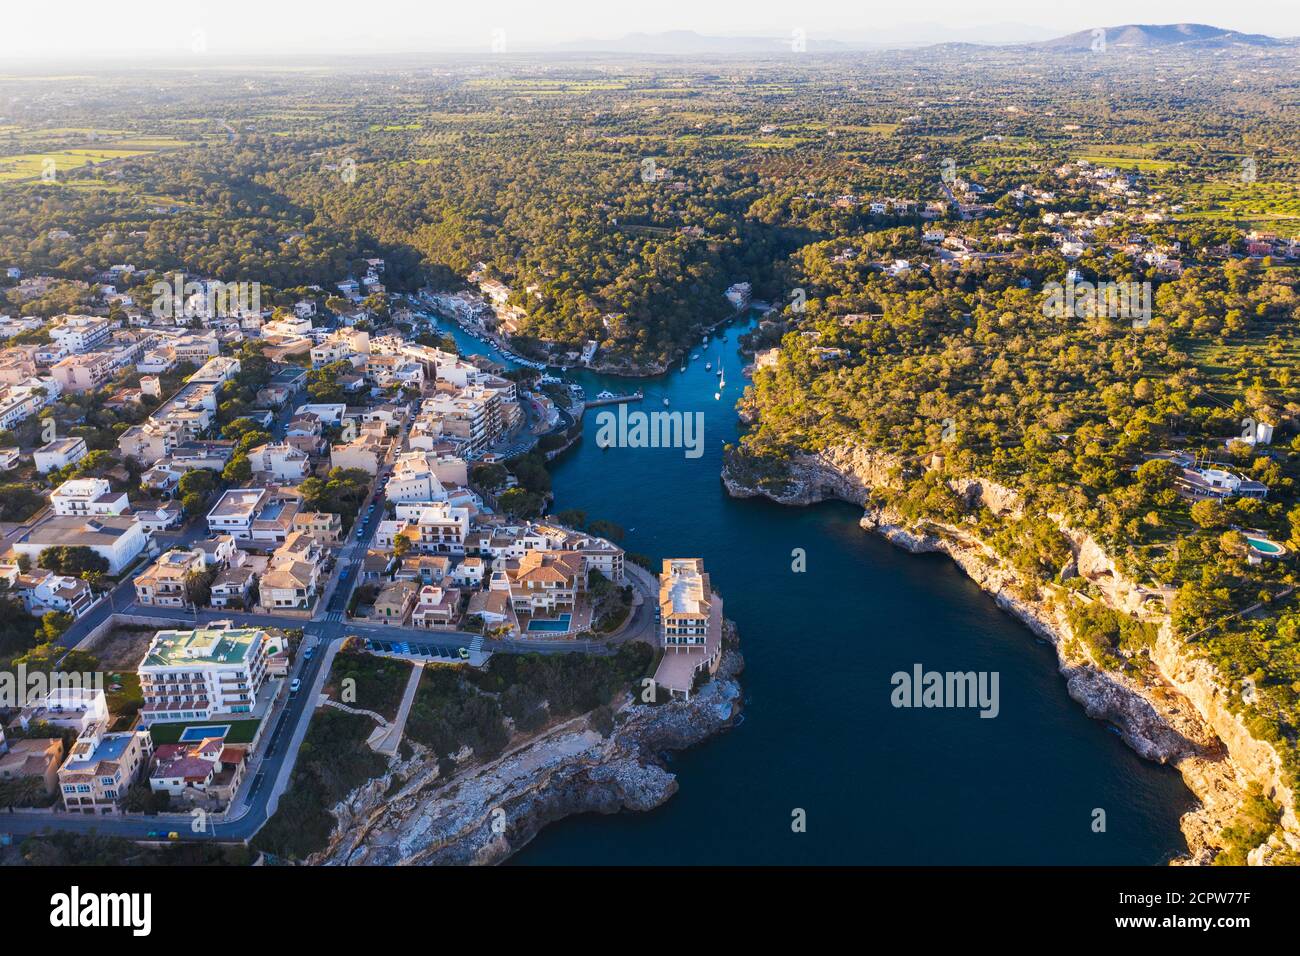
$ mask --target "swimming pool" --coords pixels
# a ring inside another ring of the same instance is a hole
[[[562,614],[556,619],[532,619],[527,626],[527,631],[558,632],[563,632],[569,630],[571,619],[571,614]]]
[[[1268,539],[1259,537],[1247,536],[1246,539],[1251,548],[1264,555],[1271,556],[1278,556],[1284,553],[1285,549],[1279,544]]]
[[[205,725],[203,726],[189,726],[181,733],[178,739],[181,742],[198,742],[208,738],[224,738],[228,736],[230,731],[230,725]]]

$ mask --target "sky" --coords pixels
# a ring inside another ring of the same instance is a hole
[[[492,52],[493,38],[520,52],[570,40],[616,38],[627,33],[689,30],[712,35],[766,35],[786,37],[799,28],[811,39],[821,36],[853,41],[951,39],[937,30],[992,28],[1016,41],[1122,24],[1194,22],[1277,36],[1300,36],[1300,0],[1257,0],[1229,5],[1220,0],[1091,0],[1087,3],[1045,3],[1040,0],[931,0],[919,5],[880,0],[477,0],[468,3],[443,0],[230,0],[70,0],[37,2],[6,3],[0,18],[0,65],[17,60],[113,57],[213,55],[411,52],[449,50]]]

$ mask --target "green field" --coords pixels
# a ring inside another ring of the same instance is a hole
[[[1185,208],[1181,218],[1253,224],[1264,224],[1300,220],[1300,185],[1283,182],[1258,182],[1222,181],[1188,185],[1179,190],[1179,197]]]
[[[51,162],[57,174],[92,164],[96,164],[118,159],[149,154],[149,149],[90,148],[73,148],[56,151],[13,155],[0,157],[0,181],[30,180],[40,178]]]
[[[1118,150],[1105,153],[1085,153],[1076,155],[1075,159],[1086,161],[1095,165],[1107,166],[1115,168],[1136,170],[1142,172],[1163,172],[1176,168],[1179,164],[1169,161],[1138,157],[1117,155]]]

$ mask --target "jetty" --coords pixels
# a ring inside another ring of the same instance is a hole
[[[588,398],[585,402],[586,408],[629,402],[640,401],[644,398],[643,392],[639,390],[636,392],[624,395],[613,395],[603,392],[594,398]]]

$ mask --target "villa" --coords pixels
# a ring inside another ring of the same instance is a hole
[[[372,616],[378,623],[399,626],[405,624],[420,594],[420,586],[410,581],[394,581],[384,586],[374,603]]]
[[[173,549],[159,556],[151,567],[135,578],[137,603],[145,606],[182,608],[190,603],[186,590],[186,581],[191,574],[201,573],[206,569],[203,553],[197,550],[187,551]]]
[[[532,615],[575,610],[578,592],[587,590],[587,571],[581,556],[571,552],[532,550],[516,562],[507,562],[505,573],[514,610]]]
[[[321,564],[325,554],[324,546],[311,535],[296,531],[289,534],[280,548],[275,551],[259,583],[259,604],[264,611],[304,610],[311,607],[319,588],[321,577]]]
[[[126,492],[113,492],[108,480],[100,478],[68,480],[50,493],[50,501],[56,515],[67,516],[107,515],[119,516],[129,508],[129,501]]]
[[[152,740],[147,730],[108,733],[106,721],[89,726],[74,743],[67,761],[57,772],[65,809],[69,812],[97,815],[120,813],[122,799],[147,762],[152,749]]]
[[[237,791],[247,764],[248,747],[229,745],[220,737],[210,737],[196,743],[159,744],[154,753],[149,774],[150,789],[156,792],[166,792],[174,799],[190,803],[214,802],[227,803]]]
[[[411,618],[411,626],[418,628],[452,627],[457,623],[461,592],[456,588],[446,589],[431,585],[425,585],[420,590]]]

